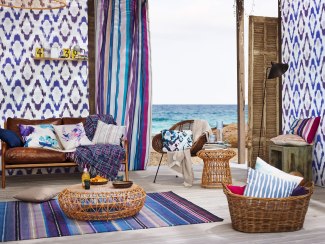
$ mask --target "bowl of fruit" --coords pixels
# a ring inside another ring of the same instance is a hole
[[[90,179],[91,186],[92,185],[103,185],[108,183],[108,180],[105,178],[98,175],[96,176],[95,177]]]

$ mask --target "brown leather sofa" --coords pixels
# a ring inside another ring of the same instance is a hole
[[[75,162],[67,161],[65,153],[46,149],[38,148],[30,148],[24,147],[8,148],[6,143],[2,141],[2,188],[5,188],[5,173],[7,169],[35,168],[62,167],[76,167],[77,165]],[[69,118],[53,118],[41,120],[32,120],[17,118],[8,118],[4,125],[4,128],[11,130],[15,132],[20,136],[18,124],[26,124],[30,125],[45,124],[64,125],[62,124],[76,124],[82,122],[84,123],[86,119],[84,118]],[[126,153],[125,161],[123,161],[125,172],[125,179],[128,180],[128,161],[127,141],[124,141],[124,146]]]

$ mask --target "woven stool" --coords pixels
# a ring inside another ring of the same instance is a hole
[[[216,150],[202,150],[197,153],[197,156],[203,159],[204,163],[201,186],[205,188],[222,188],[222,181],[226,184],[232,184],[232,180],[229,162],[229,160],[237,154],[229,149],[218,149]]]

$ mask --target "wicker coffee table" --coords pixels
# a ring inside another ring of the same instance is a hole
[[[69,218],[80,220],[109,220],[133,216],[141,210],[145,202],[146,194],[144,190],[138,185],[134,184],[129,188],[121,189],[117,189],[113,187],[111,182],[109,182],[105,185],[97,185],[99,186],[92,185],[90,190],[86,190],[79,184],[70,186],[65,189],[59,194],[58,199],[61,208]]]
[[[197,153],[197,156],[203,159],[204,163],[201,186],[205,188],[222,188],[222,182],[225,182],[225,184],[232,184],[232,180],[229,162],[229,160],[237,154],[234,151],[229,149],[221,149],[211,150],[205,149],[207,150],[202,150]]]

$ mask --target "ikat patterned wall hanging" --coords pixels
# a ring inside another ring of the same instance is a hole
[[[325,186],[325,108],[325,70],[324,66],[325,62],[325,0],[314,1],[308,0],[300,1],[282,0],[282,49],[283,61],[289,64],[289,71],[284,75],[283,82],[282,98],[283,102],[283,132],[288,133],[290,124],[296,118],[304,118],[321,116],[321,122],[314,141],[312,172],[316,185]]]

